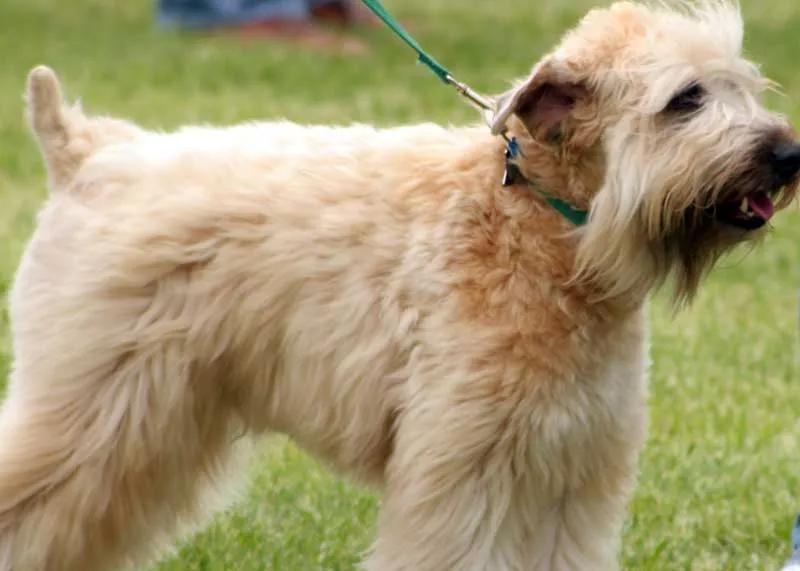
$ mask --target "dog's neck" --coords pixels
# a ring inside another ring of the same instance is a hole
[[[646,300],[644,295],[637,299],[611,300],[604,297],[602,289],[591,283],[575,281],[575,262],[581,231],[524,183],[505,188],[502,183],[505,166],[505,140],[478,129],[459,131],[458,136],[468,139],[470,143],[454,152],[451,161],[441,165],[440,179],[453,181],[454,187],[438,189],[455,200],[441,201],[442,208],[450,211],[441,213],[442,219],[453,221],[456,226],[447,232],[452,241],[448,248],[472,259],[469,265],[475,268],[475,274],[466,278],[476,283],[481,276],[505,275],[526,285],[518,290],[523,298],[525,287],[537,290],[536,295],[542,295],[542,290],[557,288],[552,294],[580,300],[580,304],[602,315],[625,313],[638,310]],[[520,166],[524,176],[539,180],[548,193],[588,209],[591,194],[597,190],[589,187],[588,177],[574,166],[565,170],[562,165],[569,155],[556,153],[526,137],[520,137],[525,157]],[[452,193],[460,194],[461,198],[453,197]]]
[[[517,163],[523,176],[527,179],[535,181],[535,187],[541,187],[545,194],[556,197],[571,206],[580,208],[588,214],[593,199],[603,185],[606,166],[603,152],[599,141],[592,137],[580,137],[580,133],[573,133],[571,137],[558,140],[542,142],[533,139],[520,121],[513,121],[508,134],[518,142],[522,150],[522,157]],[[649,298],[649,290],[628,291],[623,295],[617,295],[613,298],[604,294],[604,287],[599,284],[587,284],[587,289],[593,290],[593,297],[624,312],[639,309]],[[573,254],[579,240],[583,235],[579,228],[572,227],[573,232],[567,231],[573,238],[571,253]],[[575,219],[567,215],[566,219],[575,227]]]
[[[600,149],[593,147],[584,147],[580,141],[568,140],[542,142],[535,140],[518,120],[512,119],[509,127],[508,136],[513,138],[518,142],[522,156],[517,162],[522,174],[526,179],[536,181],[547,193],[560,199],[579,209],[588,211],[593,197],[599,190],[602,183],[603,173],[605,167]]]

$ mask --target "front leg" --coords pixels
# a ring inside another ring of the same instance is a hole
[[[594,432],[553,402],[542,403],[514,387],[478,382],[462,385],[448,394],[424,393],[398,420],[395,449],[387,469],[387,484],[376,544],[364,567],[370,571],[503,571],[616,570],[619,537],[634,476],[644,419],[643,409],[624,423],[614,422]]]

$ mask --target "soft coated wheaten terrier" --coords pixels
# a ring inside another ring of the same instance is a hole
[[[646,430],[647,300],[654,287],[672,275],[678,304],[689,299],[716,258],[730,246],[753,237],[795,193],[800,150],[786,121],[764,110],[758,99],[767,83],[742,55],[742,21],[737,7],[710,1],[694,8],[647,7],[627,2],[592,12],[512,92],[498,99],[495,132],[505,125],[520,144],[513,184],[503,186],[505,142],[483,127],[446,129],[431,124],[393,129],[308,127],[284,123],[254,124],[225,129],[190,127],[173,134],[150,133],[122,121],[90,117],[62,103],[57,79],[46,67],[33,70],[29,83],[30,116],[50,171],[52,192],[20,267],[11,298],[15,362],[0,422],[0,570],[108,570],[144,562],[181,530],[198,522],[227,474],[239,435],[283,432],[333,466],[385,491],[376,542],[364,565],[372,571],[614,569],[618,541]],[[577,227],[544,198],[544,192],[590,214],[587,225]]]

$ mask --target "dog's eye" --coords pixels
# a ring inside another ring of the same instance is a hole
[[[665,108],[665,112],[685,114],[699,110],[702,106],[706,95],[706,91],[700,84],[694,83],[673,97]]]

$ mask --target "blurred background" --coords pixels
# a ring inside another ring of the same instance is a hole
[[[25,76],[33,65],[47,63],[60,74],[70,98],[80,97],[89,112],[127,117],[150,129],[168,130],[186,123],[226,124],[259,119],[285,118],[304,123],[370,122],[382,125],[426,121],[461,123],[477,121],[477,114],[414,61],[414,55],[389,32],[361,15],[314,15],[314,28],[237,25],[223,28],[184,30],[185,23],[159,14],[155,4],[142,0],[0,0],[0,292],[5,296],[39,206],[46,196],[44,168],[24,121],[23,93]],[[741,248],[722,262],[692,308],[675,316],[659,295],[653,308],[652,424],[638,489],[622,546],[625,569],[776,569],[789,554],[788,532],[800,504],[800,362],[797,332],[797,298],[800,285],[800,211],[795,207],[779,218],[762,248]],[[157,570],[353,570],[373,534],[378,496],[345,484],[281,438],[266,442],[253,471],[253,484],[234,508],[164,561]],[[483,93],[499,93],[527,71],[588,8],[603,3],[586,0],[387,0],[387,5],[440,61]],[[800,7],[795,0],[742,0],[747,25],[746,51],[782,89],[767,96],[770,106],[800,122]],[[5,379],[12,361],[7,312],[0,313],[0,379]]]

